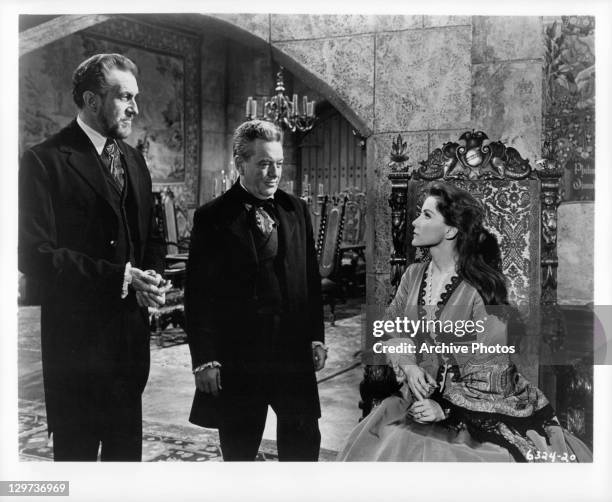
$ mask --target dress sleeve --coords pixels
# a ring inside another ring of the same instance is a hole
[[[407,268],[402,277],[395,296],[385,312],[384,320],[394,320],[398,317],[403,317],[406,312],[407,303],[410,295],[411,289],[414,285],[415,275],[415,265],[412,265]],[[417,364],[415,355],[403,352],[390,353],[386,351],[386,359],[388,364],[393,367],[397,374],[399,375],[402,366]],[[381,342],[388,347],[394,346],[397,350],[402,344],[409,344],[414,345],[414,339],[405,334],[390,333],[391,338]]]
[[[479,345],[470,347],[470,358],[461,366],[459,378],[450,379],[444,390],[444,398],[455,405],[470,411],[502,414],[515,417],[528,417],[549,403],[540,390],[523,377],[510,359],[511,352],[507,342],[507,322],[502,315],[488,312],[482,300],[478,295],[473,304],[473,321],[483,321],[484,330],[478,334],[476,342]]]

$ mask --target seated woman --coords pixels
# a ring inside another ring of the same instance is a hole
[[[409,265],[403,276],[396,295],[387,311],[386,319],[406,318],[431,322],[436,330],[421,329],[414,337],[392,338],[384,342],[385,347],[414,345],[413,353],[386,353],[387,361],[394,369],[399,382],[404,384],[400,392],[383,400],[352,432],[337,460],[346,461],[592,461],[592,454],[582,442],[562,429],[546,397],[519,373],[507,354],[509,311],[505,281],[501,269],[501,256],[496,238],[483,227],[484,209],[470,194],[451,185],[435,182],[430,186],[420,214],[414,222],[413,245],[430,249],[431,261]],[[457,330],[450,333],[441,330],[451,320],[454,326],[473,326],[471,336]],[[432,349],[451,346],[467,348],[456,352]]]

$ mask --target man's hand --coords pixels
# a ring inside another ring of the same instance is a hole
[[[131,284],[132,288],[136,291],[148,292],[156,296],[160,296],[162,292],[158,286],[159,286],[162,280],[162,276],[154,272],[144,271],[134,267],[131,267],[131,273],[132,279]]]
[[[216,397],[222,389],[221,382],[220,368],[213,367],[204,369],[195,373],[195,383],[198,390],[207,394],[211,394]]]
[[[137,302],[140,307],[145,307],[158,308],[163,306],[165,302],[165,292],[160,295],[155,295],[152,293],[140,291],[136,291],[136,296]]]
[[[315,371],[318,371],[324,368],[327,356],[327,353],[323,347],[319,345],[312,347],[313,364],[314,362]]]

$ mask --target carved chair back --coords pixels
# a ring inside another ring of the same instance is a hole
[[[340,246],[342,242],[346,207],[348,199],[346,195],[340,197],[336,196],[332,197],[325,195],[321,209],[321,215],[317,245],[317,256],[319,264],[319,271],[322,279],[330,278],[337,270],[340,257]]]
[[[413,229],[411,222],[417,216],[424,199],[427,185],[435,180],[451,183],[469,192],[484,205],[486,216],[485,226],[496,236],[502,250],[502,268],[508,282],[509,300],[516,305],[552,304],[556,303],[556,243],[554,223],[559,200],[558,187],[560,173],[545,167],[535,170],[517,150],[498,141],[484,143],[489,138],[481,131],[464,133],[459,139],[460,143],[450,142],[432,151],[419,168],[411,169],[408,164],[407,146],[399,136],[393,145],[390,177],[392,185],[391,195],[393,247],[391,259],[392,269],[392,285],[396,287],[407,264],[426,258],[422,251],[411,246]]]
[[[559,186],[561,171],[545,160],[539,161],[536,170],[517,150],[498,141],[489,142],[483,131],[469,131],[462,134],[458,142],[450,142],[434,150],[415,168],[409,164],[408,144],[398,135],[392,146],[389,178],[392,184],[390,201],[392,234],[391,271],[391,285],[394,293],[408,264],[428,258],[422,251],[411,246],[413,234],[412,222],[420,211],[428,184],[435,180],[451,183],[469,192],[484,204],[486,215],[485,226],[497,237],[502,253],[502,268],[507,280],[509,299],[525,315],[526,327],[519,356],[514,360],[527,378],[541,386],[555,406],[561,403],[557,391],[564,392],[557,377],[569,368],[575,372],[576,368],[565,366],[547,366],[552,354],[561,349],[563,336],[558,319],[562,316],[557,305],[557,209],[560,201]],[[589,414],[589,396],[584,395],[582,404],[573,409],[559,409],[558,414],[566,427],[572,425],[564,418],[576,413]],[[588,420],[584,420],[581,430],[569,427],[589,443]]]
[[[167,255],[174,255],[188,251],[188,243],[189,239],[184,235],[189,233],[189,227],[186,216],[183,210],[179,206],[171,189],[167,188],[159,192],[154,192],[156,216],[156,219],[165,240]]]
[[[343,235],[342,246],[348,246],[365,245],[366,223],[366,194],[355,188],[351,188],[342,192],[340,196],[346,196],[347,198],[345,213]]]

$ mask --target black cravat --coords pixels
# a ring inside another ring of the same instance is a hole
[[[124,181],[124,172],[120,156],[120,152],[116,142],[112,139],[108,138],[104,147],[101,158],[105,166],[109,171],[119,187],[123,191]]]

